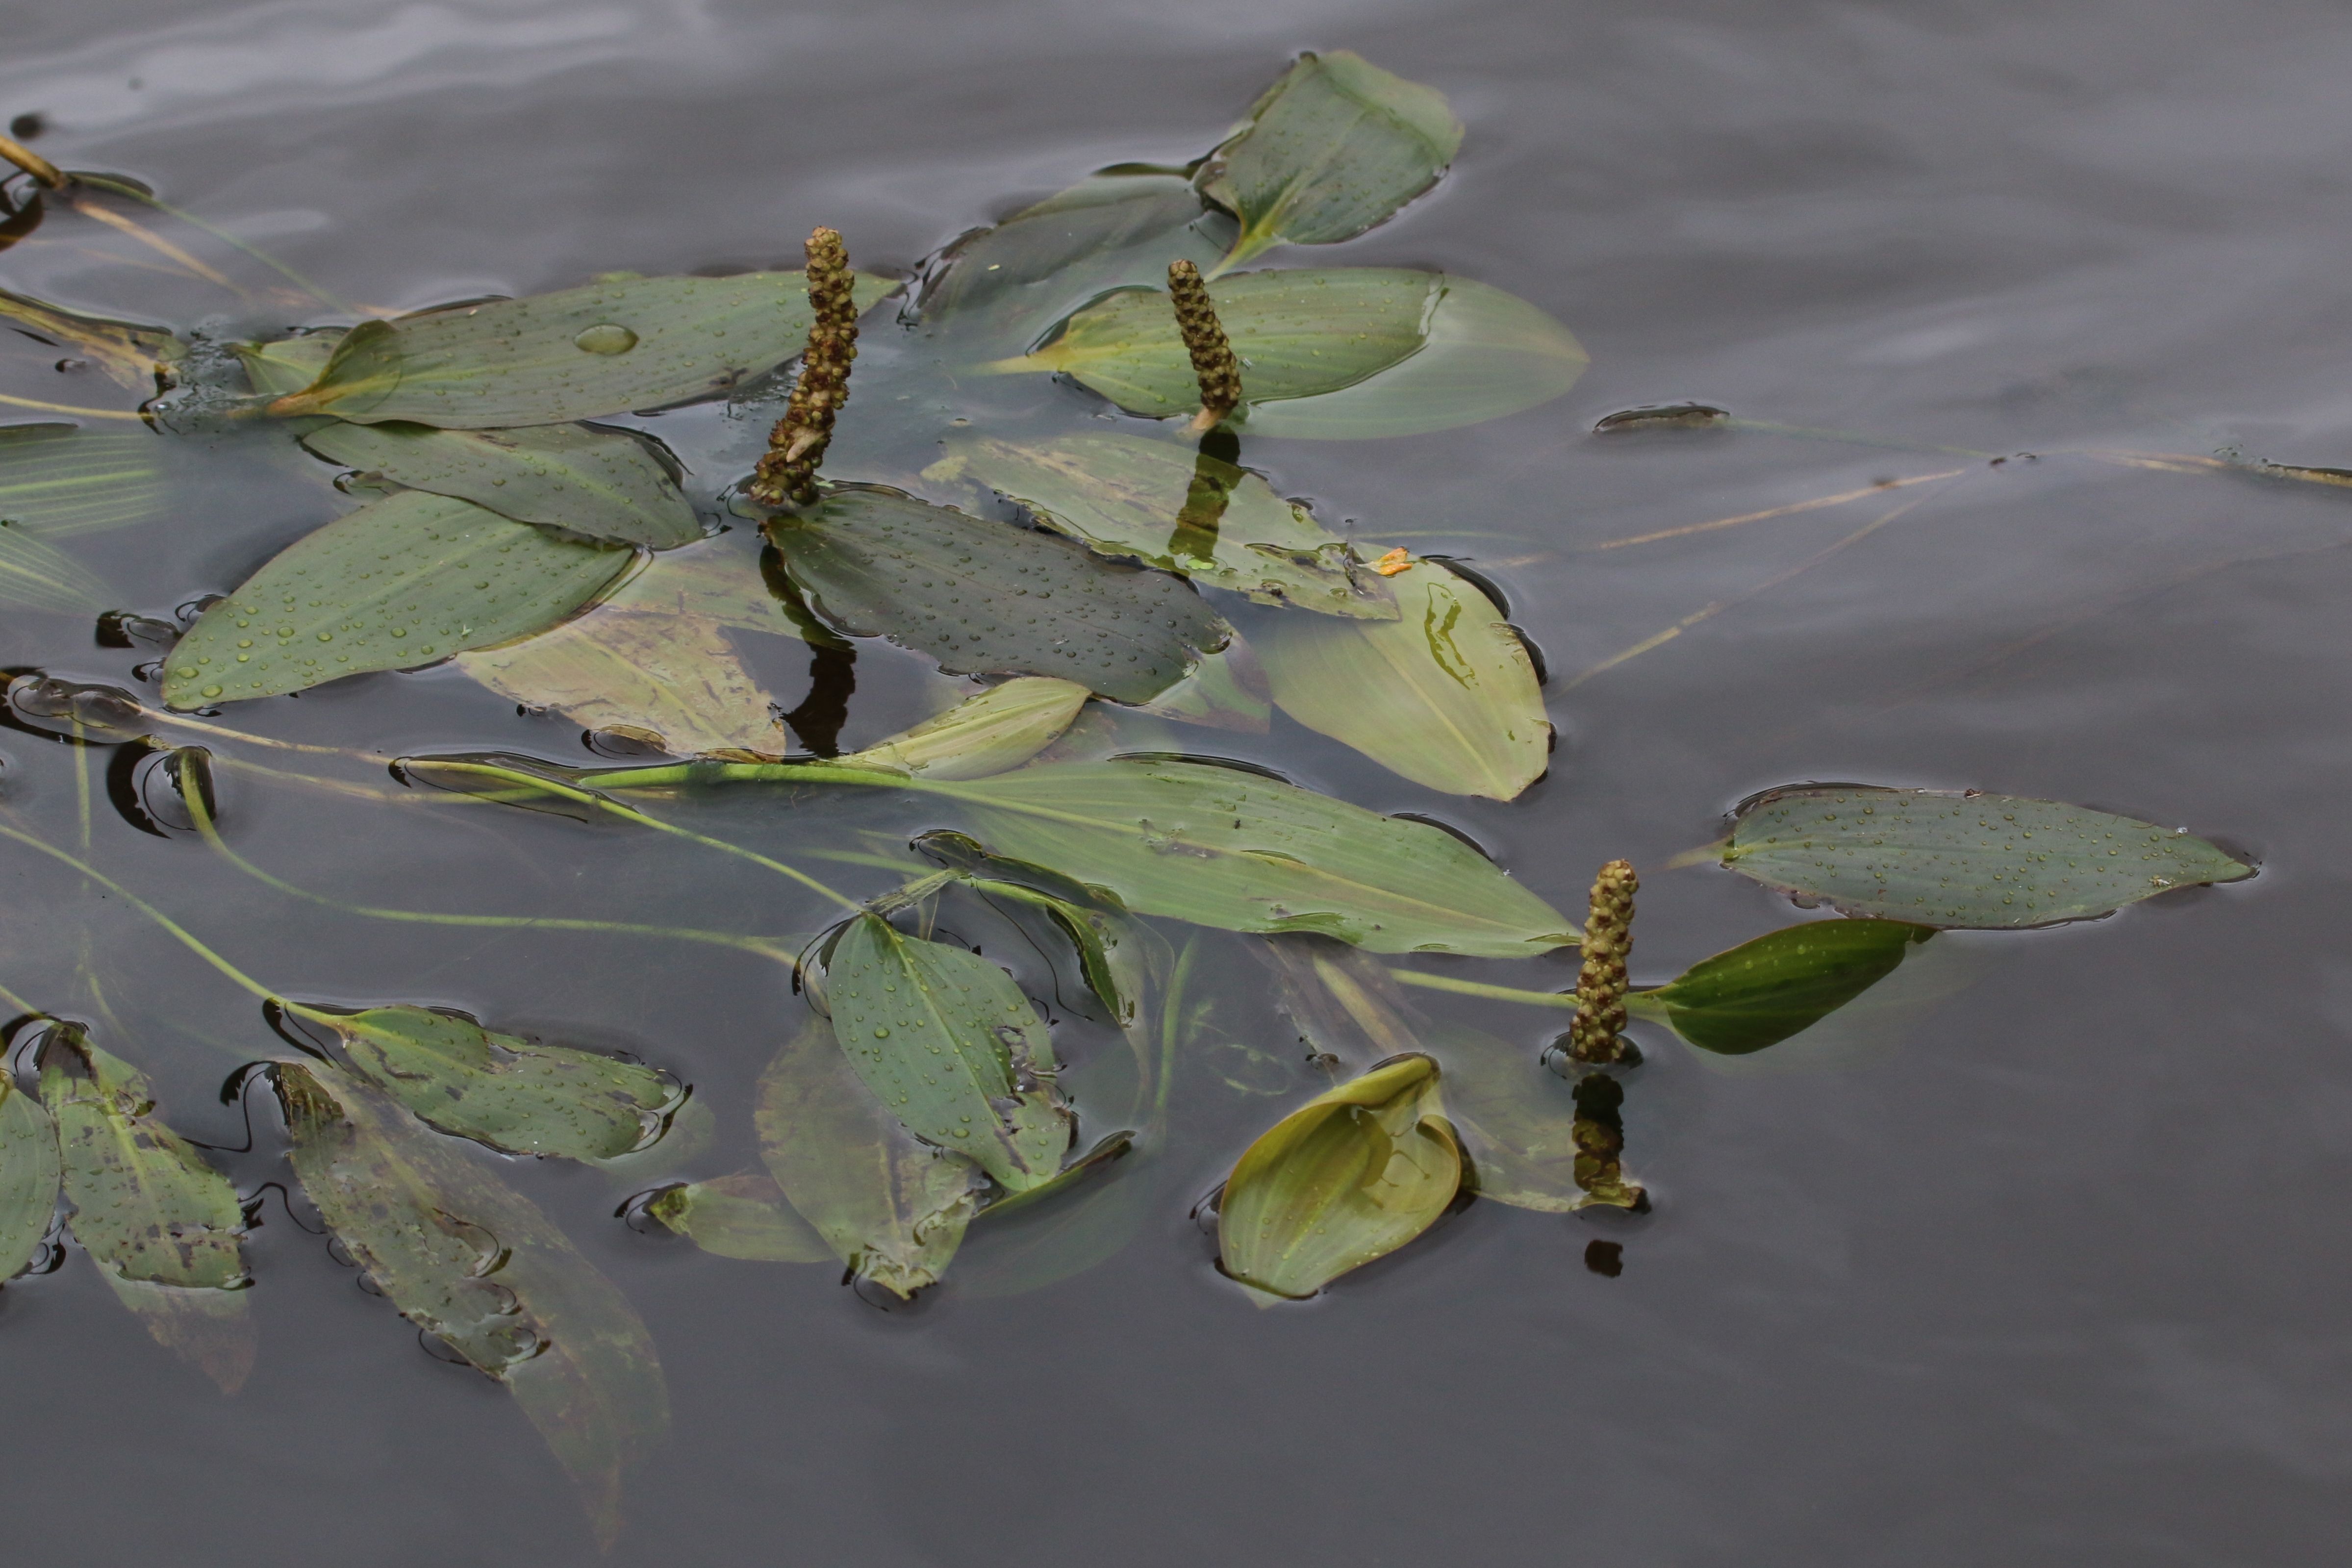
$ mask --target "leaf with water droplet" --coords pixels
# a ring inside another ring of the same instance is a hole
[[[633,432],[563,425],[499,430],[443,430],[397,421],[368,425],[338,422],[306,435],[303,444],[320,456],[356,469],[374,472],[399,486],[466,500],[518,521],[556,527],[586,536],[667,551],[703,537],[696,514],[681,490],[672,466],[646,437]]]
[[[1777,1044],[1821,1021],[1893,973],[1916,947],[1934,934],[1933,928],[1893,921],[1863,919],[1817,921],[1776,931],[1702,961],[1665,985],[1632,993],[1627,1004],[1635,1016],[1654,1018],[1696,1047],[1722,1055],[1746,1055]]]
[[[159,451],[162,438],[150,432],[89,431],[68,425],[34,425],[0,428],[0,519],[7,520],[10,532],[28,533],[48,541],[147,521],[162,514],[170,495]],[[84,591],[74,597],[73,608],[89,595]],[[96,592],[87,581],[80,587]]]
[[[1277,706],[1307,727],[1343,742],[1405,778],[1449,793],[1512,800],[1548,768],[1551,731],[1532,661],[1517,635],[1482,592],[1436,562],[1420,561],[1390,579],[1401,614],[1394,621],[1341,621],[1330,617],[1277,616],[1254,632],[1252,644]]]
[[[1085,684],[1046,677],[1024,677],[997,685],[893,737],[836,759],[841,765],[866,766],[942,780],[972,779],[1008,771],[1033,758],[1066,731],[1090,693]]]
[[[15,1277],[32,1262],[50,1225],[58,1200],[61,1178],[59,1150],[54,1121],[38,1099],[17,1089],[12,1073],[0,1067],[0,1282]]]
[[[346,1071],[318,1062],[281,1061],[274,1068],[297,1178],[351,1256],[407,1319],[511,1391],[529,1419],[580,1488],[601,1542],[608,1547],[618,1532],[622,1468],[650,1451],[668,1425],[667,1394],[654,1345],[632,1306],[541,1211],[456,1143],[433,1133],[383,1093]]]
[[[967,1156],[1008,1190],[1016,1192],[1055,1179],[1072,1138],[1075,1121],[1052,1084],[1057,1068],[1046,1027],[1005,971],[966,949],[908,936],[871,913],[850,921],[826,955],[825,994],[840,1048],[867,1089],[913,1132],[941,1148]]]
[[[274,557],[233,594],[209,606],[165,661],[164,699],[175,710],[296,691],[350,674],[418,666],[547,629],[606,587],[635,557],[624,549],[564,540],[459,500],[407,490],[361,508],[308,535]]]
[[[545,295],[467,305],[361,325],[344,338],[315,384],[273,401],[269,412],[282,416],[321,413],[360,422],[407,421],[446,428],[478,429],[557,424],[722,396],[801,352],[811,320],[803,273],[780,270],[719,278],[623,278]],[[866,308],[898,287],[890,280],[859,275],[854,289],[860,308]]]
[[[825,1240],[793,1208],[774,1179],[765,1171],[745,1173],[665,1188],[646,1205],[646,1212],[673,1232],[689,1238],[704,1251],[740,1260],[776,1262],[829,1262],[836,1256]]]
[[[2105,915],[2128,903],[2178,888],[2241,880],[2255,871],[2205,839],[2136,819],[2055,802],[1997,795],[1819,784],[1769,792],[1741,805],[1721,863],[1763,884],[1845,912],[1939,928],[2019,929]]]
[[[354,1068],[411,1112],[444,1132],[472,1139],[506,1152],[591,1161],[613,1159],[642,1149],[656,1140],[687,1095],[676,1079],[639,1064],[566,1047],[545,1045],[491,1031],[466,1015],[399,1004],[347,1013],[298,1005],[289,1009],[301,1018],[333,1032]]]
[[[1426,1054],[1400,1057],[1316,1098],[1255,1141],[1232,1170],[1219,1205],[1220,1258],[1229,1276],[1276,1297],[1299,1299],[1314,1295],[1339,1276],[1396,1250],[1423,1234],[1454,1203],[1463,1178],[1462,1153],[1438,1099],[1439,1064]]]

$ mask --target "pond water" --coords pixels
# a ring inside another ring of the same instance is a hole
[[[1643,870],[1633,970],[1648,981],[1801,916],[1780,896],[1710,866],[1667,869],[1753,791],[1803,779],[1988,790],[2083,803],[2210,835],[2259,860],[2261,877],[2048,931],[1949,934],[1903,1004],[1749,1058],[1708,1058],[1645,1026],[1624,1123],[1651,1214],[1551,1215],[1481,1201],[1311,1302],[1255,1310],[1190,1213],[1260,1129],[1323,1085],[1241,937],[1203,936],[1163,1134],[1117,1172],[1076,1241],[1039,1211],[975,1231],[941,1288],[885,1310],[822,1267],[730,1261],[612,1217],[632,1192],[754,1164],[752,1084],[804,1009],[774,963],[709,943],[340,915],[247,877],[192,835],[150,835],[107,805],[107,753],[0,733],[10,820],[88,858],[267,983],[325,1003],[422,1002],[672,1069],[711,1112],[705,1145],[666,1140],[631,1169],[503,1163],[645,1318],[669,1385],[671,1435],[629,1479],[614,1562],[676,1564],[1488,1562],[1590,1556],[1639,1564],[2290,1564],[2340,1561],[2352,1441],[2352,1259],[2335,1207],[2352,1185],[2352,963],[2328,942],[2352,851],[2342,809],[2352,505],[2338,490],[2200,467],[2215,453],[2319,467],[2352,461],[2342,88],[2352,26],[2332,5],[1536,5],[1515,0],[769,7],[728,3],[89,4],[1,6],[0,114],[44,118],[30,144],[68,168],[119,171],[371,311],[572,287],[596,275],[793,267],[812,225],[840,228],[858,265],[889,272],[1106,164],[1198,157],[1299,48],[1349,48],[1447,93],[1468,134],[1451,174],[1389,225],[1282,264],[1438,267],[1514,291],[1572,327],[1593,365],[1566,398],[1473,427],[1370,443],[1244,438],[1242,459],[1342,532],[1465,560],[1498,586],[1547,665],[1559,744],[1548,777],[1508,805],[1423,790],[1281,717],[1263,736],[1162,725],[1145,742],[1255,762],[1357,805],[1450,823],[1563,910],[1612,857]],[[233,1398],[140,1332],[85,1256],[0,1290],[17,1548],[30,1562],[578,1564],[598,1551],[572,1484],[495,1383],[427,1357],[388,1303],[359,1289],[278,1187],[247,1240],[259,1356]],[[753,865],[546,816],[426,808],[383,773],[398,754],[499,750],[587,765],[579,731],[441,668],[226,708],[214,723],[335,753],[209,745],[342,789],[224,766],[219,804],[231,847],[277,877],[349,905],[807,934],[828,906]],[[219,1092],[239,1063],[280,1052],[252,998],[114,895],[12,845],[3,982],[139,1064],[181,1132],[216,1147],[242,1194],[289,1182],[275,1106]],[[343,506],[326,468],[217,440],[173,446],[175,501],[157,521],[68,542],[123,607],[156,616],[237,582]],[[84,310],[236,333],[331,318],[232,296],[62,215],[0,257],[5,286]],[[696,802],[693,826],[785,858],[904,842],[923,804],[809,795]],[[155,648],[100,647],[87,617],[11,612],[0,664],[131,688]],[[937,704],[928,659],[863,644],[840,743],[867,744]],[[121,390],[31,345],[0,353],[0,395],[123,408]],[[1427,1009],[1538,1051],[1566,1016],[1425,994]],[[1590,435],[1613,410],[1693,398],[1732,410],[1737,427]],[[745,656],[785,709],[812,698],[808,648],[780,637]],[[691,455],[725,445],[709,411],[635,420]],[[1458,970],[1538,990],[1570,984],[1573,956]],[[1860,499],[1643,543],[1616,542],[1860,490]],[[1078,1074],[1125,1048],[1073,1019],[1063,1045]],[[993,396],[1011,414],[1085,404],[1041,381]],[[1038,962],[978,927],[963,933],[1050,992]],[[891,874],[798,858],[866,897]],[[829,473],[863,473],[856,400]]]

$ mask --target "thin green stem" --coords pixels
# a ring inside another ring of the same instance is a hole
[[[1574,992],[1558,993],[1530,991],[1460,979],[1454,977],[1392,967],[1388,971],[1394,979],[1407,985],[1486,998],[1573,1011],[1579,1004]]]

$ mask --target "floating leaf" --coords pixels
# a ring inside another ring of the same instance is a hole
[[[1202,584],[1245,595],[1260,604],[1285,604],[1332,615],[1385,620],[1396,618],[1396,602],[1381,577],[1360,562],[1349,543],[1325,531],[1301,508],[1276,496],[1264,479],[1216,458],[1168,442],[1117,433],[1083,433],[1027,446],[984,438],[952,443],[950,454],[964,458],[970,476],[1025,508],[1047,527],[1078,539],[1099,552],[1182,574]]]
[[[761,576],[757,536],[738,531],[657,555],[612,594],[601,609],[663,616],[691,616],[738,629],[799,638],[804,635]]]
[[[409,1005],[393,1005],[350,1013],[299,1007],[299,1016],[333,1031],[354,1067],[413,1114],[437,1129],[510,1153],[557,1156],[583,1161],[614,1159],[652,1143],[685,1097],[677,1080],[639,1064],[564,1047],[541,1045],[487,1030],[469,1016]]]
[[[1930,927],[1882,920],[1842,920],[1813,922],[1776,931],[1700,962],[1667,985],[1630,994],[1627,1005],[1637,1015],[1664,1022],[1691,1045],[1723,1055],[1743,1055],[1769,1047],[1812,1026],[1890,974],[1916,947],[1935,934]]]
[[[16,1276],[27,1267],[38,1250],[57,1208],[61,1181],[58,1144],[54,1121],[37,1098],[16,1089],[12,1074],[0,1068],[0,1282]]]
[[[617,1534],[621,1468],[650,1449],[667,1425],[667,1395],[654,1347],[633,1307],[533,1205],[362,1079],[323,1063],[278,1062],[275,1080],[287,1120],[294,1170],[314,1205],[355,1262],[408,1320],[512,1391],[527,1416],[580,1487],[604,1545]]]
[[[234,594],[209,607],[169,658],[163,692],[167,706],[185,710],[211,702],[278,695],[362,671],[412,667],[546,629],[609,584],[635,558],[624,550],[568,541],[457,500],[410,490],[370,504],[314,531],[277,555]]]
[[[330,329],[268,342],[240,342],[234,346],[256,394],[274,397],[301,391],[315,383],[346,334],[343,329]]]
[[[250,1371],[256,1344],[241,1289],[249,1282],[241,1253],[243,1217],[234,1188],[194,1148],[161,1121],[143,1075],[89,1042],[78,1026],[55,1026],[38,1052],[42,1098],[56,1122],[69,1230],[154,1339],[205,1371],[226,1393],[240,1387]]]
[[[1426,1055],[1400,1057],[1311,1100],[1260,1137],[1239,1160],[1226,1182],[1219,1210],[1220,1258],[1228,1275],[1275,1296],[1299,1300],[1315,1294],[1338,1277],[1395,1250],[1420,1236],[1443,1215],[1457,1195],[1463,1174],[1462,1154],[1438,1102],[1439,1065]]]
[[[936,1282],[959,1247],[984,1179],[976,1164],[919,1142],[858,1080],[824,1020],[813,1018],[787,1043],[761,1079],[755,1119],[766,1163],[790,1203],[856,1275],[905,1298]]]
[[[10,607],[61,614],[92,614],[105,607],[109,591],[102,581],[79,562],[41,537],[6,521],[0,521],[0,604]]]
[[[1203,657],[1192,673],[1152,700],[1138,705],[1140,711],[1238,733],[1263,734],[1268,731],[1273,709],[1262,669],[1246,643],[1237,634],[1223,650]]]
[[[669,468],[646,439],[632,432],[562,425],[509,430],[441,430],[420,425],[389,422],[372,425],[336,423],[304,437],[304,446],[333,461],[376,473],[402,487],[467,500],[518,521],[551,525],[586,536],[667,550],[701,539],[700,524]]]
[[[1854,786],[1805,786],[1768,793],[1742,805],[1722,863],[1766,885],[1842,910],[1939,928],[2015,929],[2095,917],[2174,888],[2242,879],[2254,870],[2201,838],[2137,820],[2054,802],[1993,795]]]
[[[1004,772],[1026,762],[1063,735],[1089,695],[1084,684],[1045,677],[1024,677],[994,687],[894,737],[835,760],[843,765],[866,766],[943,780],[973,779]]]
[[[1224,645],[1224,625],[1187,585],[1173,577],[1100,561],[1081,547],[1050,534],[985,521],[879,489],[835,489],[809,512],[772,520],[768,531],[814,612],[852,636],[882,636],[930,656],[953,674],[1041,674],[1066,679],[1118,701],[1147,700],[1181,679],[1200,655]]]
[[[1395,819],[1240,769],[1181,760],[1144,759],[1043,765],[947,789],[981,810],[981,837],[997,852],[1045,865],[1108,892],[1127,909],[1237,931],[1319,931],[1379,952],[1445,952],[1488,957],[1523,957],[1576,942],[1568,921],[1452,834],[1426,824]]]
[[[1045,1025],[1003,969],[964,948],[909,937],[869,913],[849,922],[826,959],[826,994],[837,1039],[856,1072],[887,1110],[917,1135],[972,1160],[1006,1189],[1016,1192],[1054,1179],[1071,1141],[1074,1121],[1051,1084],[1057,1067]]]
[[[1330,617],[1277,616],[1254,633],[1253,646],[1277,706],[1306,726],[1344,742],[1412,782],[1450,793],[1511,800],[1547,770],[1551,734],[1533,663],[1517,636],[1483,593],[1434,561],[1420,561],[1390,579],[1401,614],[1396,621],[1347,621]]]
[[[791,1205],[772,1177],[763,1171],[666,1187],[646,1205],[646,1212],[676,1234],[689,1237],[701,1250],[737,1259],[778,1262],[828,1262],[835,1258],[832,1247]]]
[[[785,729],[771,697],[744,665],[721,626],[698,617],[623,614],[608,607],[521,642],[458,656],[457,666],[484,685],[525,707],[555,709],[590,731],[619,732],[647,740],[673,755],[731,754],[781,758],[789,748]]]
[[[358,422],[407,421],[446,428],[477,429],[555,424],[719,396],[799,353],[811,320],[803,273],[782,270],[722,278],[623,278],[551,294],[457,307],[356,327],[344,338],[315,384],[270,404],[276,416],[326,414]],[[867,307],[897,287],[891,281],[860,275],[855,287],[858,305]]]
[[[1266,270],[1222,278],[1212,289],[1213,303],[1242,365],[1244,398],[1248,405],[1325,395],[1364,380],[1419,350],[1445,279],[1433,273],[1389,268]],[[1156,418],[1195,413],[1200,405],[1199,382],[1180,333],[1170,298],[1162,289],[1128,289],[1108,295],[1069,317],[1059,335],[1025,357],[998,362],[985,368],[1001,373],[1066,373],[1131,413]]]
[[[158,371],[183,357],[186,347],[170,332],[161,328],[77,314],[25,296],[0,289],[0,317],[32,337],[94,362],[116,383],[149,397],[156,392]]]
[[[33,425],[0,428],[0,517],[17,529],[54,539],[148,521],[162,513],[168,489],[157,457],[159,437],[149,433],[88,432],[67,425]]]
[[[1071,942],[1088,987],[1110,1012],[1110,1022],[1124,1030],[1140,1022],[1143,997],[1156,948],[1165,948],[1156,936],[1079,882],[1042,866],[994,855],[967,835],[942,829],[927,832],[914,840],[914,847],[985,896],[1031,906],[1043,910]]]
[[[1374,67],[1349,50],[1305,55],[1257,100],[1246,127],[1217,151],[1201,174],[1202,192],[1242,216],[1244,227],[1224,264],[1231,267],[1282,243],[1314,244],[1344,241],[1381,223],[1435,183],[1453,160],[1465,133],[1441,93]]]

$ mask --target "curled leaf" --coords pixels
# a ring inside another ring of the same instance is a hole
[[[1722,1055],[1743,1055],[1769,1047],[1816,1024],[1894,972],[1911,952],[1936,933],[1928,927],[1889,921],[1863,919],[1817,921],[1773,931],[1696,963],[1667,985],[1630,994],[1627,1004],[1636,1015],[1658,1019],[1692,1045]]]

